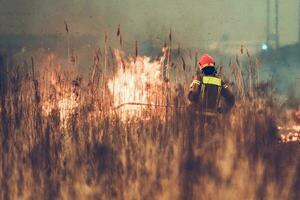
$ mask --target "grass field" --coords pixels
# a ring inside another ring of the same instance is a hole
[[[211,127],[198,119],[198,115],[190,110],[186,98],[190,80],[194,69],[188,65],[186,55],[179,56],[171,61],[166,48],[163,55],[155,60],[137,55],[128,58],[119,50],[103,53],[96,51],[93,65],[88,76],[83,76],[76,71],[76,57],[62,67],[60,60],[54,55],[46,55],[42,62],[36,62],[34,58],[28,60],[22,66],[1,70],[1,84],[0,165],[1,199],[123,199],[127,200],[162,199],[278,199],[300,199],[300,145],[295,143],[282,144],[276,139],[277,129],[276,121],[279,110],[273,102],[271,89],[263,89],[260,84],[257,69],[257,62],[249,55],[241,51],[249,62],[242,64],[237,57],[227,66],[231,85],[236,97],[236,105],[230,113],[219,117],[215,127]],[[152,105],[121,105],[135,102]],[[170,68],[162,69],[166,59]],[[242,73],[245,68],[248,73]],[[165,83],[164,78],[170,80]]]

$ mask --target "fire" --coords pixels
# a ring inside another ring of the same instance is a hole
[[[57,101],[57,105],[50,101],[45,101],[42,107],[44,115],[49,116],[53,110],[54,111],[57,107],[57,109],[59,113],[60,121],[62,122],[62,126],[65,127],[66,127],[68,119],[70,118],[71,114],[75,112],[75,110],[78,106],[78,102],[77,101],[75,95],[71,94],[70,96],[66,96],[62,97]]]
[[[285,143],[292,142],[300,142],[300,125],[297,125],[298,122],[299,124],[300,118],[300,106],[297,111],[294,112],[294,125],[284,126],[279,126],[278,129],[279,130],[281,134],[280,133],[280,138],[281,142]]]
[[[63,70],[59,60],[55,55],[51,54],[45,59],[44,59],[41,65],[41,69],[42,73],[40,74],[42,79],[41,83],[42,103],[42,111],[44,116],[49,116],[54,111],[58,112],[62,128],[66,128],[68,121],[75,110],[79,105],[78,96],[75,91],[75,87],[72,85],[71,81],[65,76],[65,72],[72,76],[72,74]]]
[[[58,101],[58,108],[60,112],[60,118],[62,119],[66,119],[69,115],[70,117],[70,115],[78,105],[78,104],[74,96],[75,95],[72,95],[68,98],[62,98],[62,99]]]
[[[152,61],[150,57],[144,56],[130,57],[126,60],[124,57],[124,53],[118,50],[115,50],[116,59],[117,63],[117,71],[114,77],[108,81],[108,87],[113,97],[114,106],[117,107],[123,105],[119,110],[122,114],[122,118],[133,117],[142,113],[142,111],[147,107],[138,105],[131,105],[125,104],[136,102],[144,104],[151,104],[158,103],[158,97],[160,93],[157,91],[160,91],[162,86],[163,80],[162,76],[163,64],[166,56],[165,55],[166,50],[163,48],[163,56],[161,56],[159,60],[154,60]]]
[[[293,126],[289,128],[282,127],[278,127],[278,128],[280,131],[284,131],[285,133],[280,135],[280,138],[281,142],[285,143],[290,142],[300,142],[300,126]]]

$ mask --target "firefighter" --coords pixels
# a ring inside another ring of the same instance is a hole
[[[214,58],[207,54],[203,54],[200,58],[198,63],[199,69],[190,86],[190,90],[188,95],[188,99],[192,102],[192,104],[197,106],[200,110],[200,114],[205,116],[212,117],[216,116],[220,113],[225,113],[229,111],[233,106],[235,102],[235,99],[233,95],[230,91],[227,84],[223,81],[217,76],[217,71],[215,65]]]
[[[187,128],[187,134],[184,134],[183,142],[184,146],[184,163],[189,166],[197,160],[197,166],[193,169],[202,169],[196,172],[200,177],[219,173],[213,169],[210,169],[208,163],[213,163],[215,158],[213,155],[218,152],[218,150],[224,140],[226,126],[221,126],[226,124],[226,118],[219,117],[218,113],[226,113],[232,108],[235,102],[235,99],[233,95],[230,91],[227,84],[220,78],[218,78],[214,60],[210,55],[206,54],[201,56],[198,63],[199,68],[190,86],[190,90],[187,98],[193,103],[188,107],[187,114],[188,114],[187,119],[193,119],[191,120],[187,120],[188,125]],[[209,152],[211,156],[202,156],[203,154],[196,156],[196,152],[193,150],[200,148],[202,152]],[[193,193],[193,189],[192,184],[187,184],[185,188],[186,192]],[[187,170],[187,176],[190,175],[190,170]],[[209,168],[209,172],[205,170]]]
[[[212,152],[220,145],[225,135],[222,124],[226,124],[227,118],[218,114],[221,113],[227,113],[234,106],[235,100],[234,95],[230,91],[227,84],[222,79],[217,76],[217,72],[214,60],[209,54],[205,54],[199,58],[197,74],[194,77],[190,87],[188,98],[191,102],[191,104],[188,108],[188,112],[189,116],[193,116],[193,120],[189,120],[189,128],[186,141],[188,147],[192,148],[195,144],[198,148],[206,144],[210,144],[208,146]],[[215,134],[217,129],[219,134]]]

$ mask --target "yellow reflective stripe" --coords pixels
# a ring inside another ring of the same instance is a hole
[[[221,87],[218,87],[217,100],[216,105],[217,109],[220,105],[221,89]]]
[[[195,84],[200,85],[200,81],[198,80],[193,80],[192,84]]]
[[[218,115],[216,112],[205,111],[204,110],[203,115],[208,116],[213,116],[214,117]]]
[[[201,101],[204,102],[204,96],[205,88],[205,84],[202,84],[201,87]]]
[[[208,84],[220,86],[222,85],[222,82],[220,78],[208,76],[203,76],[203,84]]]

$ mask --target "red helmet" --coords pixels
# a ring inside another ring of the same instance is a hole
[[[215,66],[215,63],[213,57],[208,54],[206,54],[202,55],[199,59],[199,63],[198,61],[199,67],[201,70],[206,67],[209,66]]]

